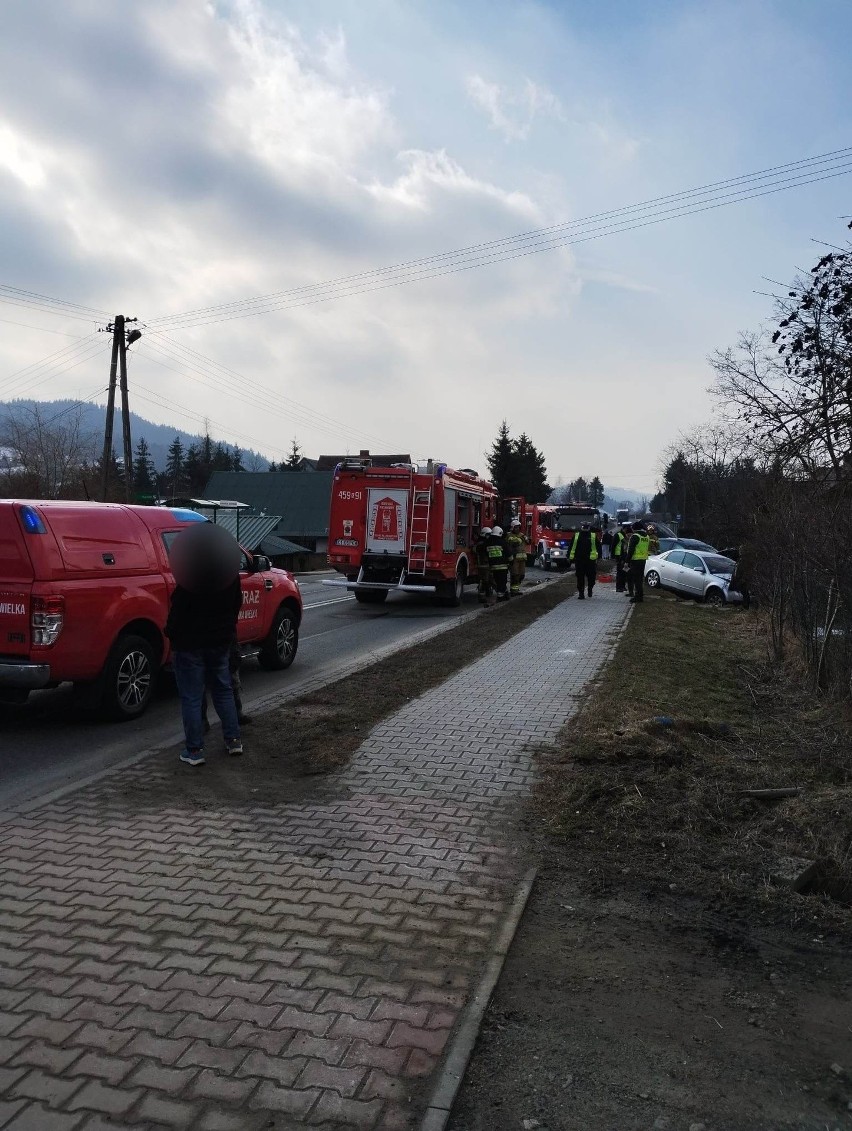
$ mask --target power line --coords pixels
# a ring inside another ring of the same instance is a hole
[[[249,380],[245,375],[223,364],[207,357],[196,350],[161,333],[161,337],[170,344],[173,354],[188,355],[188,363],[196,367],[200,364],[216,370],[226,379],[235,379],[248,389],[254,397],[260,395],[263,407],[273,402],[279,404],[284,412],[293,417],[306,426],[325,429],[332,425],[338,435],[350,435],[356,439],[368,439],[380,444],[386,443],[381,438],[360,429],[355,429],[334,418],[310,408],[256,379]],[[157,344],[163,349],[162,339]],[[244,390],[239,395],[244,396]]]
[[[12,374],[0,383],[0,392],[4,397],[17,396],[62,374],[95,357],[103,348],[103,341],[87,336],[42,360]]]
[[[0,323],[36,330],[42,333],[50,333],[56,335],[70,337],[77,337],[77,335],[65,331],[61,331],[28,323],[22,323],[7,319],[0,318]]]
[[[347,444],[360,443],[367,438],[381,444],[386,443],[379,438],[323,417],[307,409],[302,412],[284,405],[276,405],[276,394],[265,386],[253,388],[257,383],[234,371],[228,370],[241,384],[238,392],[235,388],[233,381],[175,353],[164,349],[160,342],[154,343],[147,339],[145,348],[137,348],[137,352],[167,369],[185,376],[215,390],[238,399],[240,403],[260,409],[267,415],[274,415],[306,428],[317,430],[344,440]],[[181,367],[176,368],[170,361]]]
[[[565,223],[320,283],[304,285],[260,297],[148,320],[150,329],[164,323],[173,329],[263,314],[436,277],[533,254],[574,243],[645,226],[831,178],[852,171],[852,147],[755,172]]]
[[[82,312],[70,316],[77,317],[84,315],[108,316],[108,312],[66,300],[44,295],[7,284],[0,284],[0,300],[5,301],[29,302],[47,305],[51,309],[55,307],[61,308],[55,313],[67,313],[73,311]]]

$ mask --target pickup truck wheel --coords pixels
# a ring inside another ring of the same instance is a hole
[[[266,670],[283,670],[291,665],[297,652],[299,635],[297,623],[291,611],[285,607],[281,607],[276,614],[269,633],[262,643],[258,658],[260,666]]]
[[[358,589],[354,590],[356,602],[364,604],[380,604],[384,603],[388,595],[388,590],[384,589]]]
[[[128,721],[139,717],[147,708],[153,694],[157,673],[154,652],[151,645],[144,637],[133,635],[124,635],[117,640],[108,658],[102,677],[103,694],[101,700],[101,711],[106,717],[119,721]]]

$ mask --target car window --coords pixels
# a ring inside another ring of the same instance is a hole
[[[699,570],[703,572],[704,568],[702,560],[695,554],[684,552],[683,561],[682,565],[686,568]]]
[[[660,547],[660,552],[663,553],[672,549],[675,545],[677,541],[673,538],[664,537],[659,539]]]
[[[704,560],[710,572],[716,575],[731,575],[735,568],[735,563],[732,559],[719,555],[708,555]]]
[[[666,561],[672,564],[679,565],[683,563],[684,552],[681,550],[673,550],[666,555]]]

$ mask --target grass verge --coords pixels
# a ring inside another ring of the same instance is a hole
[[[251,742],[253,758],[275,761],[284,755],[292,767],[294,759],[298,774],[309,775],[328,773],[346,764],[371,728],[405,704],[493,650],[562,602],[575,591],[574,575],[526,591],[523,597],[494,607],[479,616],[422,643],[418,643],[356,673],[265,714],[252,729]]]
[[[536,806],[549,834],[580,849],[598,882],[610,883],[620,876],[639,876],[654,883],[681,886],[724,898],[757,900],[765,914],[838,924],[852,919],[852,748],[849,724],[836,707],[808,696],[792,673],[770,663],[757,616],[733,610],[720,611],[661,595],[637,607],[613,658],[578,715],[565,727],[555,751],[543,752]],[[821,867],[810,894],[794,894],[776,880],[787,857],[816,859]],[[768,802],[745,797],[742,790],[797,787],[799,795]]]

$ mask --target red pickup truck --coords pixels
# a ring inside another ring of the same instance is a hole
[[[163,632],[174,582],[169,566],[168,545],[183,528],[206,519],[192,510],[81,502],[0,500],[0,701],[24,702],[30,691],[73,681],[82,703],[120,721],[138,717],[149,704],[160,670],[169,662],[169,643]],[[272,568],[267,558],[245,552],[241,574],[243,604],[238,623],[238,637],[244,655],[255,655],[266,669],[288,668],[296,654],[303,605],[297,581],[286,571]]]

